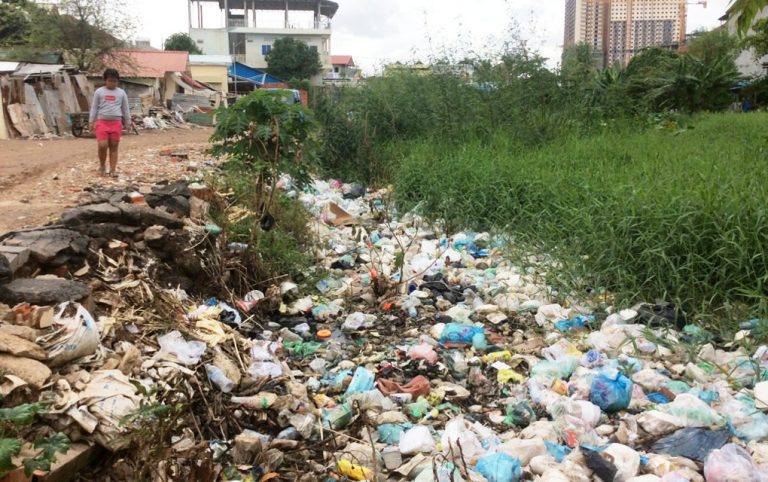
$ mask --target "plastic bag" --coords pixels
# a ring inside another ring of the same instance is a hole
[[[590,392],[590,398],[591,402],[598,406],[603,410],[607,412],[614,412],[626,409],[629,405],[632,393],[632,381],[617,370],[613,369],[601,371],[593,380]]]
[[[748,452],[740,446],[733,444],[727,444],[721,449],[712,451],[705,461],[704,468],[704,474],[707,482],[741,482],[745,481],[754,482],[763,482],[768,481],[768,473],[757,467]]]
[[[471,459],[477,455],[485,452],[479,440],[476,435],[471,429],[462,416],[458,416],[447,423],[444,431],[441,437],[441,442],[443,453],[448,454],[456,450],[461,446],[462,455],[468,459]]]
[[[92,316],[81,304],[66,302],[58,305],[58,311],[54,318],[54,326],[59,327],[54,332],[37,339],[38,343],[44,348],[48,356],[47,364],[52,367],[57,367],[79,358],[93,354],[98,348],[100,341],[98,328]],[[75,312],[73,316],[63,317],[64,313],[71,304],[74,308]]]
[[[424,343],[411,347],[408,352],[409,357],[414,360],[424,359],[428,364],[433,365],[438,362],[438,356],[434,349],[431,345]]]
[[[373,390],[374,384],[375,374],[364,367],[358,367],[355,372],[351,381],[345,393],[345,397],[355,394]]]
[[[504,453],[501,452],[489,455],[480,458],[477,464],[477,471],[482,475],[490,482],[517,482],[521,480],[522,476],[522,468],[519,460]]]
[[[198,341],[185,341],[181,333],[176,330],[161,336],[159,336],[157,340],[162,352],[173,354],[178,358],[179,362],[185,365],[194,365],[199,363],[201,357],[205,352],[207,348],[205,343]]]
[[[691,394],[684,393],[677,396],[674,401],[659,408],[679,419],[679,420],[684,427],[698,427],[721,426],[725,423],[724,418],[708,405],[697,397]]]
[[[428,427],[421,425],[417,425],[402,434],[400,439],[399,446],[401,453],[405,455],[409,455],[421,452],[431,453],[435,448],[435,444]]]
[[[472,344],[476,335],[484,335],[484,328],[471,325],[467,325],[458,323],[448,323],[443,330],[439,341],[442,343],[453,343]]]
[[[724,446],[730,437],[729,431],[725,430],[714,431],[698,428],[686,428],[678,431],[673,434],[656,441],[652,447],[653,452],[661,454],[665,454],[673,456],[681,456],[686,458],[703,462],[711,452]]]
[[[348,404],[344,403],[325,413],[323,420],[324,425],[326,426],[330,425],[330,427],[337,430],[342,429],[349,425],[352,421],[354,417],[354,412]]]
[[[558,379],[565,379],[569,378],[575,369],[579,362],[579,360],[573,357],[567,356],[557,361],[543,360],[532,367],[530,374],[532,378],[545,379],[549,380]]]
[[[373,471],[368,468],[358,465],[346,460],[339,460],[337,463],[337,468],[342,475],[356,481],[363,481],[373,477]]]
[[[379,441],[386,444],[390,446],[398,444],[405,430],[405,426],[394,424],[383,424],[378,427],[378,433]]]

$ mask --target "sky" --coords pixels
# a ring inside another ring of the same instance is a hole
[[[511,38],[524,38],[529,46],[548,58],[550,66],[555,67],[559,59],[563,41],[565,0],[337,0],[341,7],[333,20],[332,55],[352,55],[357,64],[367,73],[375,73],[389,62],[421,59],[425,60],[448,53],[460,58],[466,53],[489,52]],[[153,46],[161,47],[163,40],[175,32],[188,31],[187,0],[127,0],[137,23],[136,37],[149,39]],[[717,26],[730,0],[708,0],[706,8],[692,0],[688,10],[688,32]]]

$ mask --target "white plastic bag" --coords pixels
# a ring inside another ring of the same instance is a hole
[[[185,341],[181,333],[176,330],[161,336],[159,336],[157,340],[162,352],[173,354],[178,358],[179,362],[185,365],[194,365],[199,363],[201,357],[205,352],[207,348],[205,343],[198,341]]]
[[[417,425],[402,434],[399,444],[400,452],[405,455],[415,454],[421,452],[431,453],[435,448],[435,444],[428,427],[421,425]]]
[[[100,343],[99,331],[95,321],[88,311],[81,304],[66,302],[58,305],[58,311],[55,316],[53,325],[57,328],[54,332],[39,338],[37,342],[45,349],[48,355],[48,365],[52,367],[61,366],[73,360],[95,353]],[[71,304],[75,311],[73,316],[63,316]]]

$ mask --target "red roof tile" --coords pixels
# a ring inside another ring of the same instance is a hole
[[[166,72],[185,72],[187,68],[189,54],[185,51],[161,51],[139,50],[122,50],[117,53],[111,63],[119,70],[121,77],[159,78],[164,76]]]
[[[354,67],[355,65],[352,56],[348,55],[332,55],[332,65],[342,65],[350,67]]]

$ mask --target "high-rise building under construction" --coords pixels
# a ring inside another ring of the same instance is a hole
[[[598,63],[602,68],[618,62],[625,66],[640,49],[652,46],[661,46],[676,49],[685,41],[687,0],[566,0],[565,19],[565,47],[584,42],[592,48]]]

